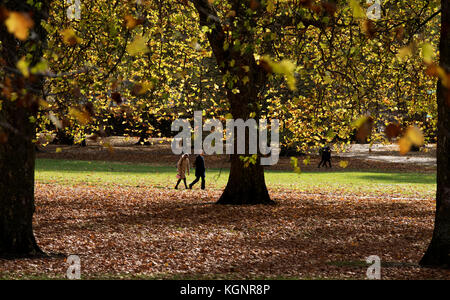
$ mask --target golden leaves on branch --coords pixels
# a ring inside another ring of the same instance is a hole
[[[267,8],[266,6],[267,12],[271,14],[275,12],[276,8],[275,4],[275,0],[267,0]]]

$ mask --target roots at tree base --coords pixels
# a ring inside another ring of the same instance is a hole
[[[244,162],[240,159],[239,155],[231,155],[231,166],[230,173],[227,185],[217,204],[244,205],[271,204],[275,204],[275,202],[271,200],[265,183],[264,172],[264,168],[260,164],[259,158],[256,164],[252,164],[245,166]]]

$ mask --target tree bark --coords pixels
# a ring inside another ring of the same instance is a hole
[[[245,205],[266,204],[274,204],[275,202],[271,200],[265,182],[263,166],[260,165],[259,161],[254,165],[244,166],[244,162],[240,159],[239,155],[232,155],[230,173],[227,185],[217,204]]]
[[[8,2],[0,1],[0,5],[11,11],[19,11],[32,13],[33,19],[35,25],[33,29],[37,37],[32,41],[21,42],[8,32],[2,19],[0,26],[1,54],[4,70],[2,76],[3,82],[10,81],[10,89],[18,94],[18,98],[13,101],[5,93],[1,94],[2,106],[0,113],[0,128],[7,140],[0,144],[0,257],[8,258],[33,256],[43,254],[37,244],[33,233],[32,222],[35,209],[34,200],[34,183],[35,145],[32,141],[35,137],[35,125],[30,121],[30,117],[35,117],[39,106],[39,93],[42,89],[43,80],[41,77],[32,75],[28,78],[24,78],[19,72],[14,71],[18,60],[28,53],[31,54],[31,67],[40,60],[45,41],[45,31],[41,26],[41,20],[47,16],[48,8],[48,3],[43,3],[42,8],[38,10],[31,8],[25,0],[20,1]],[[23,88],[26,92],[22,93]]]
[[[441,267],[450,268],[450,89],[443,86],[439,79],[437,91],[438,111],[438,131],[437,154],[437,185],[435,226],[433,236],[430,244],[419,265],[431,267]],[[442,9],[441,34],[440,47],[440,64],[449,74],[450,68],[450,2],[446,1],[441,1]]]

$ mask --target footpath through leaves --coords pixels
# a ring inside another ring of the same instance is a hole
[[[179,191],[156,188],[67,186],[38,184],[36,188],[36,212],[34,226],[38,244],[52,257],[38,259],[0,260],[0,278],[64,278],[68,266],[64,259],[72,253],[81,256],[82,278],[227,278],[307,278],[342,278],[365,279],[367,267],[365,257],[376,254],[382,258],[382,279],[450,278],[450,271],[419,268],[417,263],[431,236],[433,225],[434,199],[430,197],[424,199],[397,197],[390,195],[372,197],[364,194],[311,194],[281,189],[271,191],[271,197],[279,204],[272,206],[256,206],[240,207],[214,205],[221,191]]]

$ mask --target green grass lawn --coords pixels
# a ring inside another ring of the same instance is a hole
[[[384,193],[404,195],[414,195],[433,196],[436,188],[436,178],[434,174],[383,172],[367,172],[347,171],[343,169],[341,171],[327,172],[306,172],[299,174],[287,171],[266,171],[266,182],[270,188],[282,188],[297,189],[305,191],[355,192],[368,193]],[[144,164],[136,164],[113,162],[60,160],[50,159],[38,159],[36,163],[36,179],[38,183],[56,183],[66,185],[76,185],[80,184],[93,185],[149,186],[161,188],[173,188],[176,182],[176,168],[168,166],[152,166]],[[208,188],[224,188],[228,177],[228,170],[208,169],[206,179]],[[188,181],[194,180],[194,175],[188,176]]]

